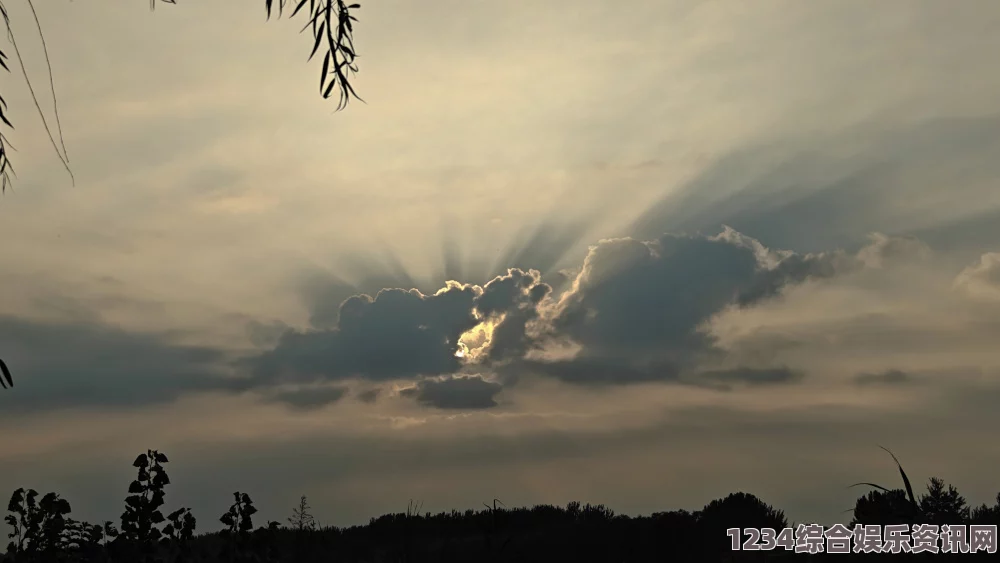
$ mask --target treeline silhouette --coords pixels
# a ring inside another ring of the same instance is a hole
[[[676,510],[635,517],[615,513],[605,506],[572,502],[565,506],[539,505],[529,508],[508,508],[497,498],[483,509],[420,514],[420,505],[411,502],[406,512],[372,518],[367,525],[342,528],[318,526],[303,495],[285,525],[272,521],[254,529],[253,516],[257,512],[248,493],[236,492],[231,508],[218,519],[225,525],[223,531],[196,535],[197,520],[188,508],[180,507],[164,516],[167,456],[152,449],[135,459],[136,479],[131,482],[119,522],[88,523],[72,519],[70,502],[51,492],[39,498],[35,490],[16,489],[10,500],[5,520],[12,530],[3,563],[49,563],[76,562],[131,563],[258,562],[262,563],[363,562],[608,562],[698,562],[799,560],[812,559],[905,558],[909,560],[1000,560],[997,554],[805,554],[780,548],[772,551],[733,551],[727,528],[771,528],[778,531],[791,526],[783,513],[750,493],[736,492],[694,511]],[[970,507],[956,488],[935,477],[929,481],[926,492],[917,498],[900,466],[906,490],[879,487],[857,499],[848,528],[858,524],[1000,524],[1000,493],[993,506]]]

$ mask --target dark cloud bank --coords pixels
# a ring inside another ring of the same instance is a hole
[[[727,389],[734,385],[786,384],[800,381],[804,375],[781,366],[741,366],[709,370],[700,367],[721,357],[711,336],[703,330],[706,322],[729,307],[748,307],[780,294],[784,287],[809,279],[828,277],[859,266],[858,258],[841,253],[807,254],[769,250],[755,240],[726,227],[718,236],[665,235],[648,241],[626,238],[604,240],[591,247],[576,278],[560,293],[543,281],[539,271],[513,268],[482,286],[450,282],[434,293],[425,294],[415,289],[384,289],[373,295],[355,295],[342,301],[333,327],[305,330],[287,329],[274,347],[240,363],[251,375],[245,382],[247,388],[325,382],[413,380],[416,384],[400,393],[430,407],[449,408],[492,408],[503,387],[515,384],[519,375],[538,375],[580,385],[609,385],[645,382],[671,382]],[[492,329],[488,342],[467,353],[459,339],[482,322]],[[577,349],[573,357],[552,357],[551,348],[566,344]]]

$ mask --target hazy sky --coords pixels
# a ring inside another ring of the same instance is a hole
[[[152,447],[170,455],[167,507],[192,506],[201,530],[215,530],[236,489],[250,493],[265,519],[283,520],[304,493],[322,524],[356,524],[419,499],[429,511],[475,508],[496,496],[509,506],[581,500],[632,514],[701,506],[738,489],[757,494],[796,521],[844,522],[864,480],[895,486],[899,475],[878,444],[894,449],[915,482],[941,475],[977,504],[995,497],[1000,390],[1000,7],[995,1],[733,1],[365,2],[357,13],[358,91],[365,100],[339,113],[319,95],[319,61],[305,62],[312,40],[297,21],[265,22],[263,2],[182,2],[150,12],[145,2],[36,2],[48,42],[75,187],[52,151],[9,45],[11,74],[0,76],[18,177],[0,201],[0,354],[14,370],[16,387],[0,394],[0,458],[4,485],[61,493],[77,518],[118,519],[136,455]],[[53,120],[41,47],[25,2],[6,0],[17,40],[47,118]]]

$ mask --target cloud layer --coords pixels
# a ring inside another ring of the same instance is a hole
[[[411,288],[384,288],[372,296],[363,293],[343,299],[330,326],[294,328],[280,321],[250,321],[246,334],[261,351],[234,357],[234,351],[183,344],[169,335],[135,334],[116,329],[78,307],[69,322],[2,319],[0,332],[21,351],[6,358],[22,376],[24,393],[8,412],[58,408],[161,404],[196,393],[252,393],[267,401],[305,412],[324,408],[351,397],[363,404],[381,404],[386,398],[401,397],[428,408],[455,410],[494,409],[522,380],[540,377],[583,387],[655,384],[677,384],[716,390],[800,384],[822,368],[793,359],[815,329],[863,347],[866,333],[885,350],[926,344],[940,328],[898,325],[894,317],[874,314],[859,301],[857,316],[809,328],[810,308],[822,304],[824,292],[893,291],[897,279],[935,269],[936,254],[918,239],[874,234],[854,254],[839,250],[810,254],[770,249],[752,237],[727,227],[715,236],[666,234],[652,240],[629,238],[606,239],[594,244],[561,290],[554,290],[537,270],[510,269],[481,285],[449,281],[432,294]],[[934,303],[966,303],[970,311],[990,311],[1000,300],[998,254],[988,253],[958,273],[935,286],[912,288]],[[855,367],[854,383],[861,385],[905,383],[913,378],[910,365]],[[800,312],[800,327],[788,334],[765,324],[751,332],[733,327],[793,306]],[[998,325],[979,322],[981,339]],[[800,301],[804,291],[815,296],[810,303]],[[329,307],[319,300],[317,310]]]

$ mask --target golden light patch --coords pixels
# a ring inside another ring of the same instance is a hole
[[[463,359],[471,363],[478,361],[482,356],[488,352],[492,340],[494,329],[504,320],[504,315],[487,317],[474,327],[461,335],[458,342],[458,349],[455,354],[456,357]]]

